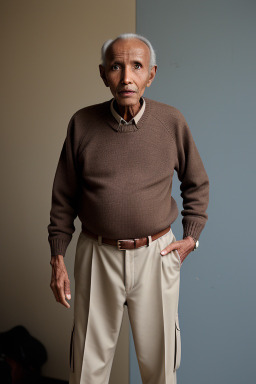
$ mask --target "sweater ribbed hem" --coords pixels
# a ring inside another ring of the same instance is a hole
[[[66,250],[69,244],[70,240],[64,239],[54,238],[50,240],[49,241],[49,242],[51,250],[51,256],[55,256],[60,255],[65,256]]]
[[[203,229],[205,225],[204,223],[201,223],[194,221],[183,219],[182,223],[183,225],[183,239],[188,236],[192,236],[195,240],[196,241],[198,240]]]

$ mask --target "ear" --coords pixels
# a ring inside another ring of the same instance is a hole
[[[100,64],[99,67],[100,75],[106,87],[109,87],[109,85],[106,77],[105,68],[104,66]]]
[[[157,69],[157,65],[156,65],[152,67],[150,71],[149,78],[147,83],[147,87],[151,87],[150,86],[152,83],[155,77]]]

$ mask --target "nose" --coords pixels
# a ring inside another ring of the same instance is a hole
[[[122,78],[121,80],[122,84],[131,84],[132,80],[131,82],[131,72],[129,68],[128,67],[124,67],[122,73]]]

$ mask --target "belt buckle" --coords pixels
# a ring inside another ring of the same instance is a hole
[[[120,242],[126,240],[124,239],[120,239],[118,240],[117,241],[117,246],[118,250],[126,250],[126,248],[121,248],[121,246]]]

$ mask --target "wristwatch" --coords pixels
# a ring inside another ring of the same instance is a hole
[[[197,240],[197,241],[193,238],[195,242],[195,245],[193,250],[192,251],[196,250],[199,246],[199,240]],[[192,237],[192,236],[191,235],[191,237]]]

